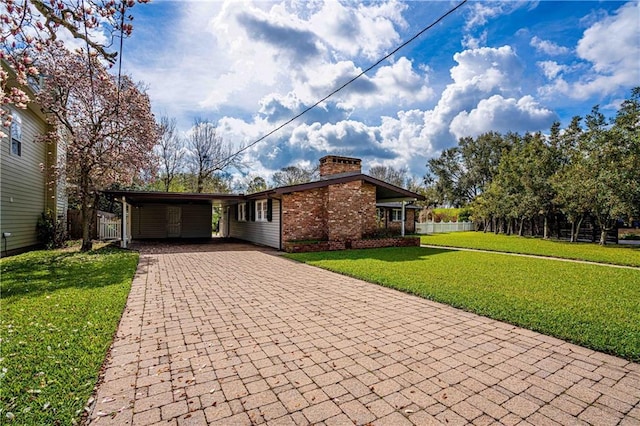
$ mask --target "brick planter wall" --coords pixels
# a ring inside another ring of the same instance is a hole
[[[342,241],[297,242],[284,242],[284,250],[289,253],[302,253],[326,251],[345,250],[349,244],[352,249],[382,248],[385,247],[415,247],[420,246],[420,237],[396,237],[394,238],[366,239],[354,240],[349,243]]]
[[[345,242],[339,241],[330,241],[308,242],[297,242],[284,242],[284,251],[291,253],[301,253],[316,252],[325,251],[344,250],[346,247]]]
[[[388,247],[416,247],[420,246],[420,237],[398,237],[396,238],[365,239],[360,240],[356,240],[351,242],[351,247],[354,249],[379,248]]]

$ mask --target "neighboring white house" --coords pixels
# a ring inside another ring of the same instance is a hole
[[[63,182],[54,171],[54,167],[65,157],[61,144],[43,143],[38,139],[49,130],[44,114],[36,103],[32,102],[24,110],[12,106],[4,107],[12,117],[12,124],[10,128],[3,128],[3,132],[8,136],[1,138],[0,167],[0,238],[2,238],[0,250],[2,256],[14,254],[37,247],[38,243],[36,231],[37,222],[43,212],[50,211],[53,215],[66,223],[67,199]],[[16,85],[15,80],[10,78],[7,90]],[[2,62],[3,69],[12,75],[11,70]],[[26,88],[30,95],[35,96],[31,88]]]

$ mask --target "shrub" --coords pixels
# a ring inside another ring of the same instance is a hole
[[[465,208],[461,208],[458,214],[458,221],[463,222],[469,221],[473,213],[471,208],[469,207],[463,207]]]
[[[38,220],[36,228],[38,241],[43,244],[44,244],[47,249],[51,249],[63,247],[67,239],[65,223],[54,216],[50,210],[46,212],[43,212]]]
[[[383,228],[379,228],[372,232],[367,233],[363,235],[362,239],[372,239],[391,238],[400,236],[401,232],[397,229]]]

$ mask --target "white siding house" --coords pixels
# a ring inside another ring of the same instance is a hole
[[[280,204],[280,200],[274,199],[268,201],[265,199],[252,202],[241,203],[230,207],[231,211],[229,219],[229,237],[236,238],[262,245],[279,249],[281,248],[280,235],[280,213],[281,209]],[[271,204],[271,221],[266,215],[266,209],[262,201],[267,202]],[[242,214],[243,209],[245,213],[244,218]]]

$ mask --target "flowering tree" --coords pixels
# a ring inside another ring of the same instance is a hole
[[[35,62],[34,56],[41,52],[49,45],[62,39],[77,39],[84,42],[87,48],[111,63],[115,62],[117,54],[109,50],[115,35],[125,37],[131,34],[133,28],[131,22],[133,18],[126,11],[135,5],[135,0],[1,0],[0,5],[0,59],[7,62],[18,83],[18,87],[8,89],[9,73],[0,69],[0,105],[13,104],[19,108],[26,108],[29,97],[19,86],[26,86],[30,77],[37,77],[40,73],[39,67]],[[5,121],[5,127],[10,125],[10,117],[4,109],[0,109],[0,120]],[[150,0],[136,0],[140,3],[146,3]]]
[[[38,98],[55,129],[49,133],[48,138],[57,138],[60,132],[66,133],[66,174],[68,182],[75,191],[80,201],[82,214],[82,250],[90,250],[92,246],[89,232],[92,216],[90,212],[96,198],[96,191],[115,183],[130,184],[140,170],[148,167],[153,158],[153,148],[157,138],[157,127],[150,109],[149,97],[127,76],[122,76],[119,88],[117,78],[109,74],[94,54],[89,61],[86,52],[72,53],[61,47],[53,47],[38,57],[40,67],[47,77]]]

